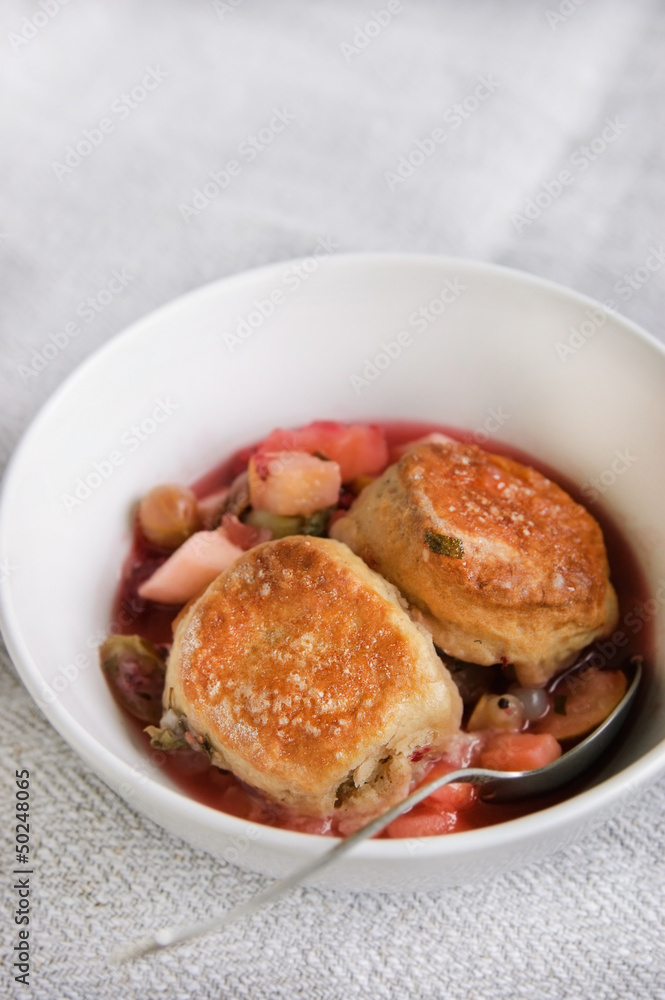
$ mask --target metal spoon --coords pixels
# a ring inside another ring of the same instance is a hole
[[[551,791],[578,776],[598,758],[616,736],[636,695],[642,674],[641,657],[631,659],[634,675],[622,700],[604,721],[582,741],[553,762],[537,770],[516,772],[497,771],[480,768],[466,768],[451,772],[422,785],[401,802],[296,871],[244,903],[206,922],[166,928],[139,939],[113,956],[116,961],[126,961],[210,933],[251,914],[350,852],[357,845],[373,836],[436,790],[451,782],[471,782],[481,786],[481,797],[494,801],[514,800]]]

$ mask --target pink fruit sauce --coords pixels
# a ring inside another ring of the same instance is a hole
[[[329,836],[352,832],[338,821],[293,815],[269,802],[231,775],[211,766],[203,753],[183,749],[168,753],[151,747],[142,724],[120,706],[132,726],[139,732],[153,764],[163,769],[170,779],[194,800],[232,815],[271,826]],[[380,837],[412,837],[466,831],[510,820],[552,805],[586,788],[608,760],[607,756],[596,768],[556,793],[510,804],[493,804],[480,801],[474,788],[468,785],[452,785],[443,788],[388,827]],[[590,510],[603,529],[611,570],[611,577],[618,596],[621,615],[617,630],[623,631],[629,641],[619,649],[608,640],[594,644],[609,667],[618,667],[632,655],[642,655],[648,667],[652,655],[654,610],[642,573],[630,548],[617,526],[595,504]],[[137,634],[158,646],[170,646],[172,636],[171,624],[182,606],[157,604],[138,597],[138,588],[171,553],[148,543],[136,527],[132,547],[123,564],[121,577],[114,601],[111,632],[131,635]],[[395,421],[380,423],[391,449],[437,430],[465,443],[474,443],[474,434],[438,424]],[[255,446],[241,449],[192,485],[199,500],[231,484],[238,474],[244,471]],[[576,501],[582,503],[579,489],[536,458],[499,442],[483,441],[483,448],[531,466],[563,487]],[[428,777],[446,769],[445,763],[435,764]],[[615,754],[630,724],[610,752]]]

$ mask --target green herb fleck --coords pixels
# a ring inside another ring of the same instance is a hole
[[[567,696],[565,695],[558,694],[554,696],[554,713],[565,716],[566,714],[566,706]]]
[[[463,542],[461,539],[427,530],[425,534],[425,540],[431,551],[437,554],[449,556],[455,558],[461,559],[464,554]]]

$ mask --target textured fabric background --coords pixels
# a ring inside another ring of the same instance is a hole
[[[401,0],[386,27],[356,34],[387,0],[216,0],[4,0],[0,38],[3,102],[0,166],[0,253],[3,257],[0,455],[4,463],[37,408],[80,361],[130,322],[181,293],[222,275],[311,251],[321,233],[337,240],[341,250],[439,251],[505,263],[557,280],[603,300],[613,298],[627,315],[664,339],[665,267],[627,282],[663,239],[663,191],[665,6],[655,0],[473,0]],[[218,937],[119,970],[108,965],[109,947],[169,918],[201,918],[256,892],[265,880],[196,852],[134,813],[79,762],[33,705],[4,657],[0,677],[2,804],[2,997],[29,995],[12,977],[12,817],[14,768],[31,768],[35,857],[32,994],[38,1000],[136,998],[507,998],[665,998],[663,781],[580,844],[539,865],[484,884],[441,893],[394,897],[302,891]],[[207,206],[186,220],[180,207],[237,153],[241,143],[269,123],[276,107],[294,118]],[[410,178],[394,181],[399,162],[438,126],[449,136]],[[114,127],[69,171],[54,165],[105,117]],[[105,289],[115,269],[133,277],[100,311],[81,315],[80,304]],[[485,99],[457,125],[451,108],[477,90]],[[132,107],[122,101],[151,69],[154,89]],[[54,351],[43,347],[76,320],[82,333]],[[563,170],[570,179],[558,192],[556,180]],[[581,151],[605,131],[592,154]]]

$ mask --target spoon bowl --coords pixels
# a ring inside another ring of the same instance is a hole
[[[642,675],[642,657],[632,657],[629,665],[633,673],[624,696],[605,720],[581,741],[562,754],[560,758],[537,770],[516,772],[499,772],[476,768],[464,769],[466,777],[454,779],[460,781],[466,780],[482,786],[481,797],[488,801],[510,801],[549,792],[571,781],[585,771],[596,761],[615,738],[624,722],[637,693]],[[432,783],[432,792],[436,783]]]
[[[527,771],[500,771],[473,767],[455,770],[423,784],[402,801],[335,845],[330,850],[246,902],[207,922],[163,929],[141,939],[115,955],[116,961],[126,961],[209,933],[250,915],[350,852],[360,843],[376,835],[388,825],[438,789],[450,783],[469,782],[480,786],[480,796],[487,801],[511,801],[552,791],[576,778],[591,766],[616,737],[636,696],[642,676],[642,659],[636,656],[631,659],[629,665],[633,674],[623,698],[608,716],[591,733],[556,760],[538,769]]]

